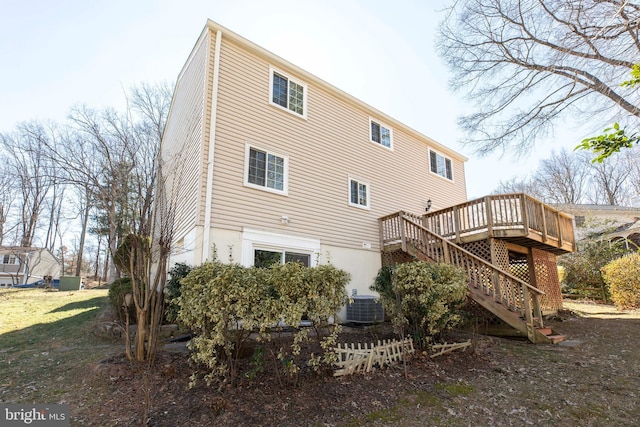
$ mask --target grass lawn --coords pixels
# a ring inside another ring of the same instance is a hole
[[[10,289],[0,289],[0,403],[66,403],[76,398],[78,393],[87,393],[78,386],[86,366],[122,349],[122,341],[99,338],[93,333],[95,321],[109,302],[106,289],[58,292],[39,289]]]

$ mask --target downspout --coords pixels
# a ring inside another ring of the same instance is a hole
[[[205,201],[204,224],[202,244],[202,257],[201,262],[203,263],[209,260],[211,247],[210,239],[211,225],[212,193],[213,185],[214,159],[216,128],[217,105],[218,99],[219,70],[220,60],[220,52],[222,37],[222,31],[218,30],[216,34],[216,40],[214,56],[213,82],[211,106],[210,126],[209,135],[209,146],[207,164],[207,173]]]

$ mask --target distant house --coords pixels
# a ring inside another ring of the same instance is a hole
[[[575,230],[577,240],[581,240],[590,235],[597,234],[602,238],[608,240],[623,240],[629,249],[637,249],[640,245],[640,208],[610,205],[574,204],[566,204],[564,205],[557,205],[557,208],[574,215],[576,227]]]
[[[224,262],[238,262],[246,266],[265,266],[275,262],[296,261],[308,266],[329,262],[352,275],[347,291],[350,295],[367,294],[380,266],[418,259],[454,264],[468,272],[469,294],[481,311],[486,309],[534,342],[554,342],[549,329],[543,327],[542,313],[556,311],[562,304],[556,268],[556,255],[574,251],[573,218],[523,194],[499,195],[467,202],[464,165],[467,159],[450,148],[426,136],[214,22],[208,21],[177,79],[160,151],[163,171],[168,180],[164,200],[175,205],[172,261],[198,265],[216,256]],[[343,309],[338,320],[345,320]]]
[[[45,276],[59,277],[61,269],[61,264],[57,259],[48,249],[29,247],[0,246],[0,287],[4,287],[27,283],[32,283],[42,279]]]

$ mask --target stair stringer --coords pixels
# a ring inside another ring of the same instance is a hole
[[[469,291],[469,296],[479,304],[525,336],[533,343],[552,343],[551,339],[532,324],[528,324],[519,313],[515,312],[499,302],[494,300],[491,296],[486,294],[473,286],[472,281],[468,280],[467,284]],[[405,251],[416,258],[428,262],[438,262],[424,253],[415,245],[408,243]],[[451,242],[447,242],[450,246],[459,248],[465,250]]]

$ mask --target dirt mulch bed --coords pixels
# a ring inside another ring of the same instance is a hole
[[[610,306],[566,303],[568,310],[548,324],[570,338],[562,345],[534,345],[525,341],[460,334],[450,338],[459,341],[471,337],[475,343],[472,348],[431,359],[425,354],[418,354],[408,363],[406,375],[401,365],[367,374],[342,377],[320,377],[310,372],[302,372],[295,385],[287,381],[279,382],[269,369],[257,374],[251,381],[244,375],[235,386],[218,391],[201,383],[189,390],[189,379],[193,371],[187,353],[159,352],[155,370],[146,373],[132,365],[121,355],[111,357],[87,369],[84,378],[85,395],[77,402],[72,402],[72,425],[142,425],[146,397],[148,402],[148,426],[227,426],[250,425],[281,426],[357,426],[361,425],[448,426],[490,425],[495,426],[604,426],[640,426],[640,312],[618,312]],[[343,338],[352,342],[369,342],[373,336],[371,330],[350,330]]]

